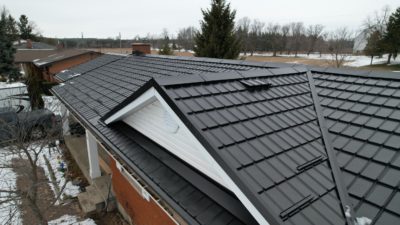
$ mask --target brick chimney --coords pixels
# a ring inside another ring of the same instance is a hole
[[[33,44],[31,40],[29,39],[27,39],[26,42],[26,48],[31,49],[33,48]]]
[[[148,43],[132,43],[132,54],[137,55],[151,54],[151,45]]]

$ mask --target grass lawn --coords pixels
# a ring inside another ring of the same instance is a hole
[[[331,66],[331,64],[328,60],[320,59],[313,59],[298,57],[290,57],[278,56],[274,57],[270,56],[248,56],[244,59],[248,61],[267,62],[272,62],[301,64],[308,65],[319,66],[324,67]]]

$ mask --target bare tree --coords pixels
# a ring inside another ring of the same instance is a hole
[[[350,54],[352,50],[353,40],[354,40],[352,32],[351,32],[345,27],[341,28],[339,28],[333,32],[330,33],[329,40],[329,51],[332,57],[331,61],[334,65],[336,67],[342,67],[350,55]]]
[[[281,50],[280,54],[282,54],[283,50],[285,50],[287,47],[288,37],[290,29],[290,25],[288,24],[281,26],[281,42],[280,44]]]
[[[387,25],[389,18],[391,14],[391,10],[389,6],[385,6],[380,10],[382,11],[375,11],[373,15],[369,15],[365,20],[363,24],[363,31],[364,31],[369,35],[373,33],[374,31],[378,31],[382,35],[386,30]]]
[[[328,51],[328,45],[326,40],[328,39],[329,33],[325,32],[323,32],[320,37],[321,38],[318,38],[316,42],[315,49],[319,52],[320,58],[322,57],[322,53]]]
[[[290,31],[292,40],[291,43],[291,48],[295,53],[295,57],[297,57],[298,53],[299,50],[303,40],[305,28],[304,30],[304,24],[301,22],[295,22],[290,24]]]
[[[306,32],[307,34],[309,44],[308,47],[307,55],[308,57],[310,53],[314,51],[318,40],[321,36],[323,32],[324,26],[320,24],[316,24],[314,25],[309,25]]]
[[[267,27],[267,29],[266,29],[270,44],[270,45],[274,58],[277,54],[277,52],[279,49],[280,40],[282,37],[280,30],[281,32],[281,26],[278,24],[274,24],[270,23]]]
[[[250,46],[251,57],[256,49],[259,47],[260,43],[260,38],[262,34],[263,30],[265,26],[265,23],[260,21],[260,20],[254,19],[251,25],[250,38],[251,45]]]
[[[55,146],[55,142],[59,137],[60,127],[55,124],[56,120],[52,117],[51,121],[47,120],[43,120],[43,117],[28,116],[24,117],[19,117],[18,122],[10,120],[9,116],[1,118],[0,125],[0,135],[2,148],[2,152],[14,158],[14,160],[10,160],[7,165],[2,164],[3,168],[6,167],[10,169],[19,171],[20,175],[26,179],[26,185],[19,187],[11,184],[7,187],[1,186],[0,193],[0,206],[8,203],[8,205],[13,204],[16,210],[23,201],[29,209],[30,209],[40,225],[47,225],[48,223],[45,214],[57,201],[61,199],[67,181],[61,187],[57,183],[58,193],[54,201],[50,202],[44,207],[39,205],[38,201],[41,193],[40,187],[44,184],[52,182],[54,184],[55,180],[50,181],[46,178],[40,177],[40,163],[42,159],[44,151],[51,151]],[[9,214],[7,221],[13,221],[16,212]]]
[[[241,39],[242,43],[242,50],[244,53],[244,55],[246,55],[250,48],[251,43],[250,36],[250,27],[251,21],[248,17],[244,17],[240,19],[239,19],[237,23],[237,29],[236,27],[238,37]]]
[[[179,46],[184,48],[186,51],[191,50],[193,50],[194,46],[194,38],[196,30],[196,28],[191,26],[189,27],[180,29],[178,32],[177,37],[177,42]]]

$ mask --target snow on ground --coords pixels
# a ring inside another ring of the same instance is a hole
[[[183,48],[175,51],[182,52],[186,52],[194,54],[195,52],[192,50],[187,50]]]
[[[48,147],[44,148],[39,157],[39,164],[44,170],[46,175],[49,179],[50,181],[50,172],[47,167],[44,159],[44,155],[47,158],[55,175],[59,188],[63,187],[66,181],[64,173],[59,170],[59,169],[62,163],[63,164],[65,169],[67,167],[66,163],[62,160],[61,149],[60,150],[57,145],[57,147],[48,148],[50,147]],[[63,193],[68,196],[75,197],[80,193],[79,188],[79,186],[77,186],[73,185],[71,181],[68,181],[66,185]],[[50,182],[49,184],[55,195],[56,198],[57,194],[55,186]]]
[[[366,66],[370,65],[371,57],[367,56],[351,56],[346,60],[351,61],[345,64],[348,66],[357,67]],[[374,57],[373,62],[373,64],[385,64],[387,61],[388,57],[387,53],[380,58],[378,57]],[[396,60],[391,59],[391,63],[390,65],[400,64],[400,57],[397,57]]]
[[[50,149],[46,149],[41,153],[46,156],[50,163],[52,168],[55,173],[56,178],[60,188],[64,185],[66,181],[63,173],[58,170],[62,162],[66,168],[68,166],[60,159],[62,158],[61,151],[57,146],[51,151]],[[54,96],[42,96],[44,103],[46,108],[52,112],[57,115],[63,116],[63,110],[62,112],[61,102]],[[64,191],[65,194],[72,197],[76,197],[79,192],[79,187],[74,185],[69,181],[66,185]],[[41,165],[44,169],[47,176],[49,177],[49,172],[45,163],[43,156],[39,158]],[[50,185],[55,194],[56,194],[55,188],[51,182]]]
[[[0,189],[5,190],[15,190],[16,184],[17,174],[11,169],[9,164],[13,158],[18,158],[18,155],[11,153],[10,147],[0,148]],[[45,147],[41,152],[38,159],[38,165],[44,169],[46,175],[50,181],[50,174],[48,169],[45,163],[44,156],[46,156],[50,163],[55,175],[58,184],[60,188],[65,184],[66,180],[64,176],[64,173],[58,170],[61,162],[64,163],[65,167],[68,166],[61,160],[61,151],[58,147]],[[9,224],[17,225],[22,224],[19,208],[15,202],[7,202],[0,205],[0,224]],[[63,193],[68,196],[75,197],[80,193],[78,186],[73,185],[71,181],[68,181],[66,185]],[[8,198],[5,193],[0,193],[0,202]],[[53,184],[49,181],[49,184],[54,193],[56,198],[56,190]],[[95,224],[93,223],[70,223],[73,224],[80,224],[84,225]],[[15,213],[12,219],[11,223],[8,223],[10,218],[9,215]],[[38,146],[32,145],[32,148],[37,148]],[[59,202],[55,203],[59,205]]]
[[[91,219],[90,218],[82,221],[78,221],[78,218],[75,216],[67,215],[65,215],[57,219],[50,221],[49,220],[49,225],[96,225],[95,221]]]
[[[42,96],[42,98],[44,102],[44,107],[49,110],[53,112],[56,116],[57,115],[63,116],[62,111],[61,103],[57,97],[53,96]]]
[[[4,82],[0,82],[0,89],[9,88],[25,87],[27,86],[23,83],[19,82],[10,83]]]
[[[0,148],[0,189],[5,190],[15,190],[16,184],[16,180],[17,176],[15,172],[11,169],[9,163],[12,161],[10,160],[16,156],[11,154],[7,150],[7,148]],[[19,208],[17,206],[15,202],[7,202],[0,205],[0,224],[13,224],[17,225],[22,224]],[[5,193],[0,193],[0,201],[4,201],[4,200],[8,199],[8,195]]]
[[[347,55],[345,61],[349,61],[344,65],[352,67],[357,67],[366,66],[370,65],[371,58],[369,56],[361,55]],[[317,60],[331,60],[333,59],[331,54],[324,54],[320,55],[319,53],[313,53],[307,56],[307,54],[298,54],[297,56],[300,58],[312,59]],[[383,64],[387,62],[388,54],[384,54],[381,58],[377,57],[374,57],[373,62],[373,64]],[[272,57],[272,53],[255,53],[252,55],[257,56],[261,56]],[[394,61],[392,57],[391,64],[389,65],[400,64],[400,57],[397,57]],[[280,54],[277,56],[282,57],[295,57],[294,53],[290,55],[284,54]],[[240,56],[244,56],[243,52]],[[290,63],[296,63],[296,61],[294,61]]]

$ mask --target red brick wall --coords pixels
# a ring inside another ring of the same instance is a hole
[[[86,54],[81,55],[71,58],[56,62],[49,66],[48,71],[46,71],[43,67],[43,79],[44,79],[51,82],[57,82],[57,81],[54,76],[56,74],[64,70],[69,68],[89,61],[101,55],[98,53],[91,52]]]
[[[133,43],[132,46],[132,51],[137,51],[141,52],[145,54],[151,54],[151,48],[150,44],[142,43]]]
[[[117,168],[114,160],[110,164],[112,172],[112,184],[114,192],[118,201],[125,210],[132,220],[133,224],[138,225],[177,225],[158,204],[154,200],[150,198],[150,201],[148,201],[142,197],[141,193],[138,193],[134,187],[130,184]]]

